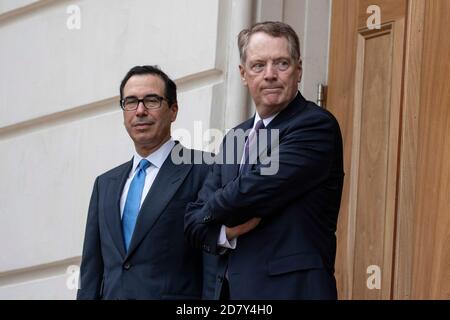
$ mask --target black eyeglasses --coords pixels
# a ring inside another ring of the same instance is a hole
[[[120,105],[123,110],[128,111],[135,111],[138,107],[139,103],[142,102],[145,108],[148,109],[157,109],[161,107],[162,105],[162,101],[168,101],[167,99],[156,94],[151,94],[146,96],[142,99],[138,99],[138,98],[133,96],[124,98],[120,101]]]

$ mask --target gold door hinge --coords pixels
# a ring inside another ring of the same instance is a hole
[[[320,107],[326,108],[326,96],[327,86],[326,86],[322,84],[318,84],[317,95],[317,105],[322,106]]]

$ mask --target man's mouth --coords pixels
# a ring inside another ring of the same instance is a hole
[[[147,123],[137,123],[133,125],[134,128],[139,129],[145,129],[151,126],[153,124],[151,123],[145,122]]]
[[[263,91],[269,93],[278,92],[283,89],[280,87],[267,87],[269,88],[264,88],[262,89]]]

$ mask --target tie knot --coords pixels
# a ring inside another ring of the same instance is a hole
[[[254,129],[257,133],[260,129],[264,129],[265,128],[263,120],[259,120],[256,124]]]
[[[139,164],[138,167],[138,169],[140,169],[144,171],[150,166],[150,162],[148,160],[144,159],[142,159]]]

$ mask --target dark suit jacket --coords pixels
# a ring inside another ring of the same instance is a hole
[[[181,164],[175,165],[169,155],[157,174],[155,180],[142,205],[128,251],[125,251],[121,224],[119,204],[122,191],[132,166],[132,161],[123,164],[101,175],[96,179],[89,207],[81,266],[80,287],[77,298],[83,299],[201,299],[203,282],[203,271],[202,252],[189,246],[184,236],[183,227],[185,208],[188,202],[196,199],[198,191],[202,185],[209,169],[206,165]],[[182,148],[182,152],[191,152],[192,156],[199,152]]]
[[[260,224],[254,229],[238,238],[236,249],[222,255],[216,283],[215,298],[219,297],[223,278],[227,268],[231,299],[333,299],[337,298],[334,270],[336,243],[335,235],[344,175],[341,133],[337,121],[329,112],[306,100],[298,93],[295,99],[269,123],[267,129],[279,129],[279,171],[274,175],[260,175],[262,163],[253,164],[251,171],[238,175],[241,151],[237,150],[237,164],[215,164],[200,193],[197,201],[188,205],[185,221],[185,234],[196,247],[201,247],[207,252],[218,253],[217,241],[220,225],[235,226],[253,217],[262,217]],[[253,117],[235,128],[246,130],[253,126]],[[228,133],[223,142],[219,158],[226,153]],[[269,144],[269,154],[274,154],[275,146]]]

